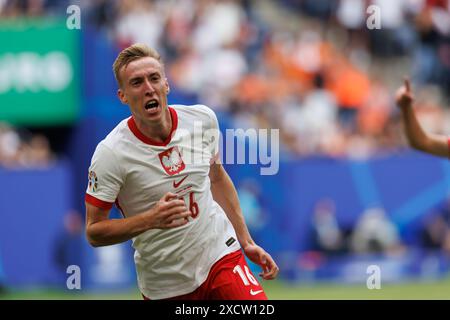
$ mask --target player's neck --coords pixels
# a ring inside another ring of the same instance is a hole
[[[170,112],[168,108],[166,108],[160,120],[156,122],[151,122],[142,120],[135,117],[134,116],[136,125],[140,132],[146,136],[154,141],[159,142],[164,142],[171,133],[172,129],[172,121]]]

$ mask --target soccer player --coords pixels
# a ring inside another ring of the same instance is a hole
[[[404,130],[409,143],[415,149],[438,156],[446,158],[450,156],[449,148],[450,142],[448,136],[429,133],[425,132],[418,121],[413,108],[413,103],[414,99],[409,80],[405,78],[404,85],[397,90],[396,95],[396,101],[401,111],[403,123],[404,123]]]
[[[233,183],[219,161],[218,152],[218,122],[214,112],[204,105],[168,105],[169,86],[159,52],[142,44],[135,44],[123,50],[112,65],[119,86],[118,95],[121,102],[129,106],[132,116],[120,122],[96,148],[89,170],[89,181],[86,193],[86,235],[91,245],[96,246],[112,245],[132,239],[139,288],[145,299],[267,299],[263,289],[252,274],[245,260],[244,254],[252,261],[262,267],[262,279],[275,279],[279,270],[272,257],[252,240],[244,220]],[[109,214],[114,202],[121,211],[124,219],[109,219]]]

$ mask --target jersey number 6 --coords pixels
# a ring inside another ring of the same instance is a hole
[[[194,194],[192,191],[189,195],[189,210],[190,210],[192,214],[191,217],[194,219],[198,216],[199,212],[199,207],[197,203],[194,198]]]

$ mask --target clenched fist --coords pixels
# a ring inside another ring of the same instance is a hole
[[[184,201],[179,199],[177,195],[172,193],[168,192],[156,203],[154,207],[145,213],[148,217],[151,223],[151,228],[162,229],[172,228],[184,225],[188,222],[188,217],[192,214],[187,208]]]

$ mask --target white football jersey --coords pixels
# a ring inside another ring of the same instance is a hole
[[[172,120],[172,131],[165,143],[156,143],[141,133],[137,127],[133,117],[123,120],[96,148],[89,170],[89,182],[86,194],[86,202],[101,208],[110,209],[115,202],[126,218],[143,212],[153,207],[158,200],[168,192],[176,193],[185,200],[187,206],[193,214],[186,225],[170,229],[151,229],[133,238],[134,254],[139,288],[144,295],[151,299],[160,299],[177,296],[192,292],[205,281],[213,264],[227,254],[240,249],[235,232],[223,209],[214,201],[211,193],[209,174],[210,164],[218,153],[219,140],[217,117],[211,109],[202,105],[189,106],[176,105],[169,107]]]

